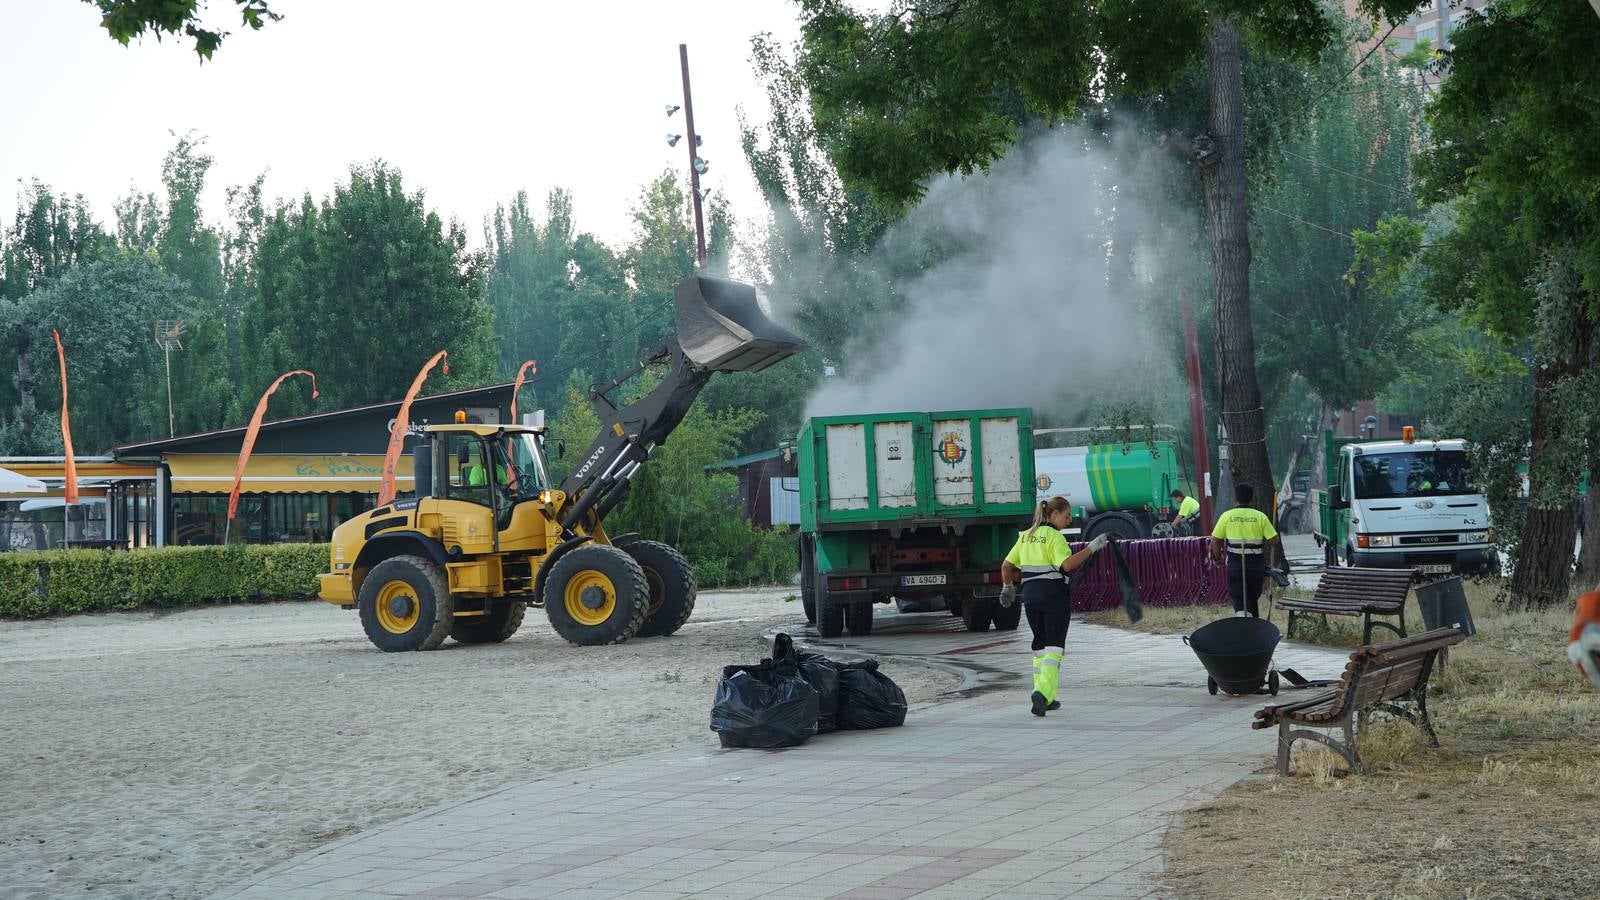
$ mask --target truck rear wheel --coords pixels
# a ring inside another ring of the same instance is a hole
[[[802,534],[799,538],[798,547],[800,590],[802,604],[807,623],[817,622],[816,597],[815,552],[812,537]]]
[[[397,652],[431,650],[438,648],[449,634],[453,623],[453,604],[444,572],[431,561],[418,556],[402,555],[384,560],[374,567],[363,582],[358,599],[359,616],[364,630],[372,643],[384,652]]]
[[[845,606],[844,613],[847,627],[852,637],[864,637],[871,633],[873,621],[875,604],[871,602],[858,602]]]
[[[1134,540],[1144,536],[1138,522],[1130,516],[1122,513],[1106,513],[1093,519],[1085,535],[1085,540],[1090,540],[1103,534],[1117,540]]]
[[[843,634],[845,625],[844,616],[844,608],[839,601],[829,596],[824,574],[818,573],[815,579],[815,603],[817,615],[816,625],[819,636],[826,638],[836,638]]]
[[[981,632],[989,630],[995,604],[987,598],[977,598],[969,595],[962,600],[962,617],[967,630],[971,632]]]
[[[697,594],[697,585],[692,569],[685,558],[674,548],[664,543],[640,540],[632,542],[625,547],[625,552],[635,560],[643,570],[649,587],[650,599],[645,621],[636,634],[641,637],[664,636],[673,634],[685,624],[692,614]]]
[[[650,589],[642,567],[622,549],[604,545],[588,544],[572,550],[555,562],[544,589],[545,610],[554,630],[571,643],[589,646],[622,643],[637,634],[645,619],[650,602]]]
[[[1008,608],[995,604],[991,607],[992,611],[992,618],[995,629],[1009,631],[1018,629],[1022,616],[1023,610],[1020,598]]]
[[[525,617],[526,602],[496,604],[483,616],[457,617],[451,625],[450,637],[460,644],[482,644],[503,642],[518,631]]]

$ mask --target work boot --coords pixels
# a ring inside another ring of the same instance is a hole
[[[1031,694],[1031,711],[1033,715],[1040,717],[1044,717],[1047,709],[1047,701],[1043,693],[1036,691]]]
[[[1046,711],[1053,711],[1061,709],[1061,704],[1059,700],[1055,701],[1051,701],[1046,707]]]

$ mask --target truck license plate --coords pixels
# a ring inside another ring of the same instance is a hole
[[[941,586],[946,584],[946,574],[931,574],[929,575],[909,575],[901,577],[900,582],[902,586]]]
[[[1424,574],[1450,574],[1453,567],[1449,564],[1426,564],[1419,567]]]

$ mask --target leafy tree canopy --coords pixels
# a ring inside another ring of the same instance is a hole
[[[193,40],[196,53],[204,60],[209,60],[230,32],[203,24],[200,19],[205,5],[201,0],[83,0],[99,8],[102,14],[101,24],[112,38],[127,47],[131,40],[149,32],[159,40],[164,36],[181,34]],[[279,21],[283,16],[270,10],[268,0],[231,0],[237,6],[242,26],[255,30],[261,29],[266,23]]]

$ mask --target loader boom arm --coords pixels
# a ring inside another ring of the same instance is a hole
[[[665,442],[666,438],[682,421],[713,372],[694,367],[674,340],[649,357],[644,364],[609,384],[593,386],[589,397],[600,422],[600,431],[571,475],[559,486],[568,499],[558,521],[569,532],[593,509],[599,520],[623,498],[629,482],[654,447]],[[641,398],[618,410],[606,394],[632,379],[650,362],[670,357],[670,369],[659,385]]]
[[[767,319],[753,286],[700,274],[678,286],[674,292],[677,317],[676,334],[638,366],[607,384],[593,386],[589,396],[600,422],[600,432],[568,478],[559,486],[567,500],[557,519],[569,538],[580,524],[591,528],[624,498],[630,481],[655,447],[661,445],[687,415],[695,399],[714,373],[758,371],[803,350],[804,341]],[[670,368],[658,387],[620,410],[607,395],[642,372],[648,364],[667,359]]]

